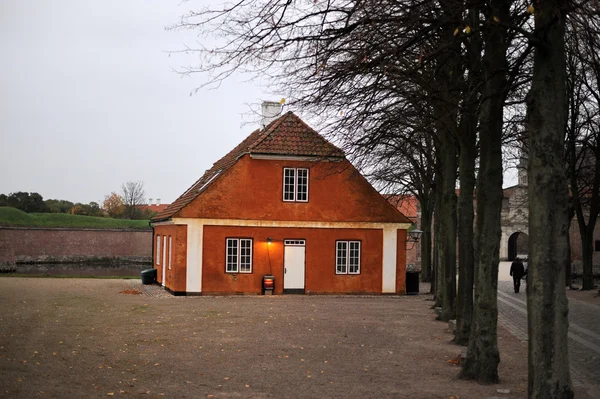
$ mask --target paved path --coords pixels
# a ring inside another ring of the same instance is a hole
[[[569,303],[569,351],[571,374],[574,385],[584,387],[592,396],[600,397],[600,307],[570,298]],[[520,294],[514,294],[512,281],[506,281],[505,277],[509,275],[505,269],[511,264],[507,262],[501,262],[499,275],[498,292],[499,321],[521,340],[527,341],[527,308],[526,285],[523,281]]]

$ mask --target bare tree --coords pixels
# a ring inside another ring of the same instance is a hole
[[[176,28],[200,30],[203,35],[216,35],[220,41],[217,46],[184,49],[201,54],[201,64],[185,72],[211,72],[211,83],[218,83],[235,72],[242,71],[269,78],[270,86],[289,94],[290,103],[321,116],[322,127],[332,138],[357,154],[356,159],[390,140],[390,133],[406,139],[411,114],[422,102],[429,108],[418,125],[427,127],[436,151],[434,181],[436,204],[436,298],[442,302],[444,320],[453,316],[456,285],[456,179],[460,151],[472,150],[472,138],[461,147],[462,123],[471,134],[475,119],[480,142],[480,163],[477,177],[476,256],[474,309],[467,360],[463,368],[463,376],[485,382],[497,381],[498,350],[497,345],[497,275],[499,255],[502,190],[502,148],[504,111],[510,92],[520,103],[529,78],[516,73],[525,62],[531,45],[537,47],[529,105],[529,121],[534,157],[540,156],[540,137],[552,137],[553,131],[540,135],[540,123],[550,122],[556,129],[555,116],[560,113],[547,101],[554,97],[546,84],[550,79],[542,65],[557,61],[561,53],[547,57],[547,46],[554,47],[554,26],[560,25],[564,10],[553,0],[536,6],[534,30],[527,8],[531,4],[523,0],[496,0],[467,2],[460,0],[419,1],[415,0],[296,2],[281,0],[241,0],[222,9],[190,12]],[[463,39],[473,31],[482,33],[482,85],[476,118],[465,110],[465,73],[476,72],[476,67],[465,62]],[[543,362],[544,354],[535,354],[541,359],[529,360],[536,376],[545,375],[548,381],[564,382],[563,374],[567,361],[554,366]],[[541,313],[540,293],[535,293],[530,304],[531,313]],[[562,327],[549,329],[548,343],[562,337]],[[542,179],[553,177],[553,169],[546,174],[537,166],[531,170]],[[463,167],[465,182],[472,178],[469,166]],[[539,335],[545,324],[541,323],[529,328]],[[541,240],[556,240],[549,228]],[[466,11],[473,8],[480,10],[465,20]],[[554,368],[562,368],[557,374],[543,374]],[[396,124],[402,128],[387,130],[383,129]],[[466,207],[460,214],[471,217]],[[553,183],[555,190],[565,179]],[[550,300],[561,301],[560,293]],[[549,320],[565,321],[552,315]],[[465,294],[469,284],[465,279]]]
[[[575,214],[579,230],[582,248],[583,290],[593,289],[593,238],[600,207],[600,148],[600,19],[585,13],[581,16],[575,15],[569,22],[567,33],[567,96],[568,116],[566,134],[566,169],[570,187],[571,211],[570,218]],[[570,273],[567,273],[567,285],[570,285]]]
[[[532,84],[527,99],[527,112],[529,136],[528,176],[529,218],[529,268],[527,289],[529,347],[529,398],[572,398],[567,342],[568,324],[568,304],[566,296],[564,268],[569,261],[567,248],[568,224],[568,193],[563,161],[566,99],[565,52],[565,22],[569,5],[567,0],[553,0],[536,3],[534,39],[536,43]]]
[[[129,181],[121,185],[121,194],[124,204],[124,217],[128,219],[139,219],[142,214],[140,207],[141,205],[145,204],[145,196],[144,183],[141,181]]]

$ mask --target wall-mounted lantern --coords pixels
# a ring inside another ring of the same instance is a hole
[[[412,245],[409,249],[409,250],[413,249],[415,245],[419,240],[423,232],[423,231],[418,229],[414,229],[408,232],[408,237],[406,240],[407,243],[411,241]]]
[[[262,285],[262,289],[263,295],[272,295],[274,290],[274,280],[275,280],[274,276],[270,275],[265,275],[264,277],[263,275]]]
[[[273,238],[269,237],[267,239],[267,244],[270,245],[272,244],[272,239]]]

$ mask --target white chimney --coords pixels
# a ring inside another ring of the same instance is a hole
[[[148,204],[148,205],[152,205],[152,200],[154,199],[150,198],[149,197]]]
[[[160,205],[160,203],[161,199],[159,198],[157,198],[156,201],[156,205]]]
[[[262,110],[261,128],[265,127],[274,120],[281,115],[282,107],[280,102],[267,101],[263,101],[261,108]]]

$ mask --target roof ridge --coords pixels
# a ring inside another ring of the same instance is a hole
[[[252,149],[256,147],[275,131],[275,129],[290,115],[294,113],[291,111],[289,111],[283,115],[282,115],[270,123],[266,126],[265,126],[263,134],[252,144],[248,146],[248,151],[252,151]]]

